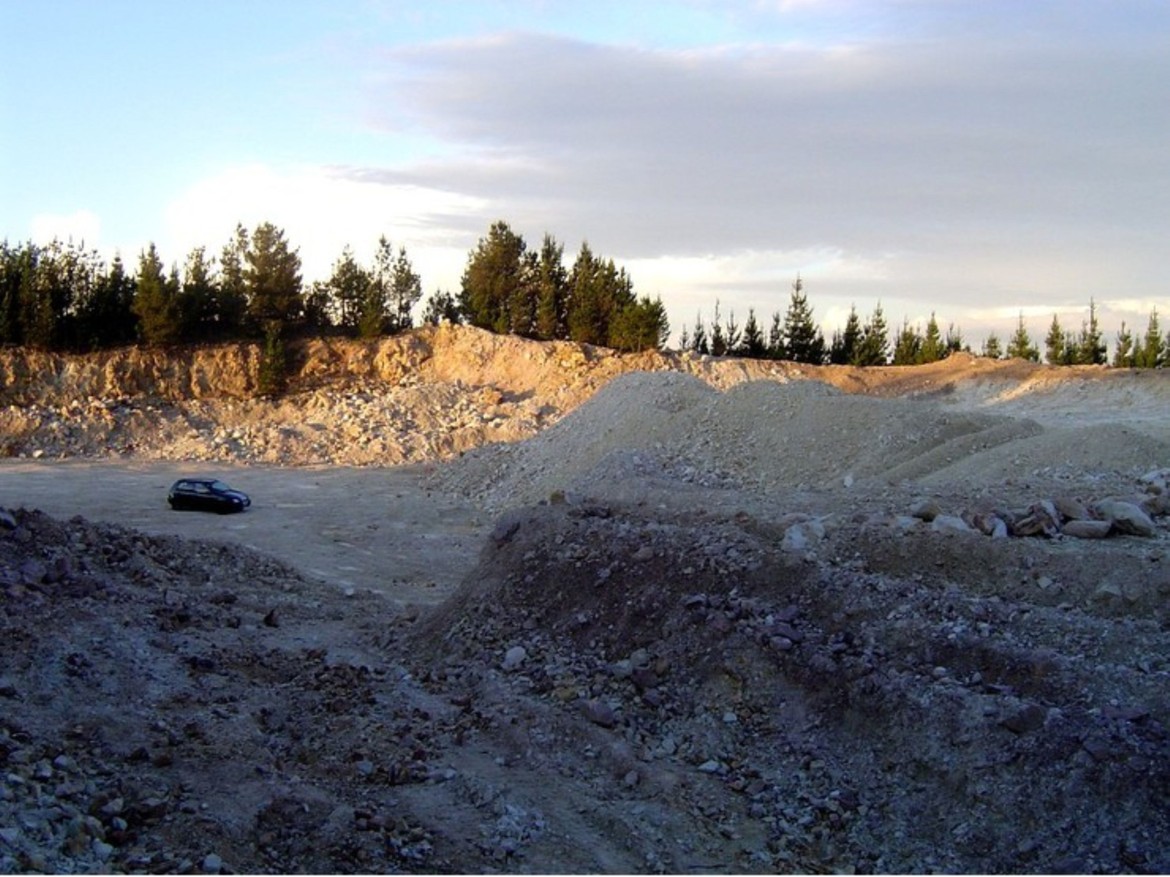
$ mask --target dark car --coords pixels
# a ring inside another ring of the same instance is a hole
[[[242,511],[250,505],[250,498],[243,492],[232,488],[222,481],[211,478],[185,478],[177,480],[169,491],[167,500],[173,510],[183,510],[210,511],[223,514]]]

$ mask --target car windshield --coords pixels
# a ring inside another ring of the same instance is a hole
[[[212,482],[210,486],[212,490],[217,491],[227,491],[232,489],[227,484],[219,480]]]

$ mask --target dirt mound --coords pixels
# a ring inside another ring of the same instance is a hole
[[[1170,373],[1081,367],[1056,368],[1019,362],[993,362],[962,355],[924,367],[864,369],[707,357],[667,352],[624,354],[566,342],[538,342],[447,324],[373,342],[317,339],[290,344],[294,367],[288,395],[277,400],[257,399],[258,348],[244,344],[165,351],[133,348],[84,356],[61,356],[9,348],[0,350],[0,454],[17,457],[110,457],[299,465],[396,465],[449,459],[474,448],[532,437],[565,417],[620,375],[658,373],[690,376],[724,392],[745,383],[832,385],[853,397],[932,401],[944,410],[1023,417],[1046,426],[1079,426],[1124,417],[1134,428],[1158,438],[1170,417]],[[775,419],[791,416],[799,407],[798,389],[781,399],[762,399]]]
[[[369,591],[345,594],[246,549],[170,538],[148,538],[131,530],[81,521],[60,522],[34,512],[0,510],[0,629],[5,645],[0,651],[0,763],[4,768],[0,813],[0,871],[13,872],[287,873],[480,872],[495,870],[633,871],[645,865],[608,834],[611,824],[597,818],[591,845],[579,807],[594,791],[568,776],[557,790],[517,746],[514,703],[484,692],[470,699],[432,695],[405,668],[398,635],[411,622]]]
[[[1138,611],[1121,614],[1037,603],[1043,589],[971,588],[969,558],[944,571],[933,562],[948,550],[907,539],[887,562],[863,548],[857,561],[811,563],[780,550],[775,535],[754,521],[697,513],[679,516],[609,505],[567,503],[513,512],[502,521],[478,571],[459,594],[411,635],[417,667],[449,667],[433,686],[443,692],[503,687],[529,722],[525,737],[539,743],[546,725],[595,727],[593,737],[560,731],[561,745],[535,746],[526,757],[556,776],[576,767],[573,750],[582,747],[611,771],[607,808],[631,829],[622,840],[671,873],[715,865],[719,871],[1022,872],[1164,869],[1170,861],[1163,839],[1170,823],[1159,802],[1166,789],[1170,709],[1162,672],[1142,670],[1162,665],[1168,631]],[[1051,543],[1034,542],[982,557],[988,582],[1061,565]],[[691,822],[686,834],[662,830],[641,802],[672,799],[674,814]],[[866,545],[855,527],[838,544]]]
[[[631,477],[683,484],[725,485],[761,497],[790,491],[918,482],[936,489],[977,490],[1002,481],[1045,481],[1079,477],[1132,479],[1170,455],[1169,442],[1123,426],[1100,425],[1046,429],[1034,420],[946,407],[933,398],[882,399],[848,395],[817,381],[744,381],[721,394],[697,379],[673,373],[643,373],[618,377],[554,426],[523,443],[481,448],[438,472],[435,486],[459,491],[494,509],[535,502],[557,491],[621,491]]]

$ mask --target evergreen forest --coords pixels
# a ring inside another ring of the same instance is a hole
[[[338,335],[371,339],[411,329],[423,286],[405,250],[380,237],[371,264],[362,264],[347,245],[338,256],[327,279],[305,283],[299,254],[282,229],[266,221],[250,231],[240,224],[216,255],[196,246],[180,264],[167,264],[152,243],[128,266],[118,255],[108,264],[82,244],[54,240],[46,245],[0,242],[0,343],[57,351],[84,352],[133,344],[156,346],[248,340],[263,342],[262,383],[274,393],[283,387],[285,340],[292,336]],[[627,271],[584,244],[567,267],[563,245],[547,232],[535,250],[504,221],[497,221],[469,254],[458,293],[435,291],[420,310],[423,323],[449,321],[541,340],[567,340],[630,351],[664,348],[671,331],[661,299],[637,295]],[[924,329],[907,321],[891,334],[880,301],[864,321],[853,307],[844,325],[826,340],[816,322],[802,279],[797,275],[785,313],[774,312],[765,326],[751,309],[740,324],[731,310],[724,319],[718,299],[709,323],[701,315],[680,333],[679,348],[701,354],[784,360],[810,364],[913,365],[937,361],[957,351],[973,352],[953,323],[943,332],[933,312]],[[1078,332],[1064,328],[1055,314],[1043,340],[1045,361],[1055,365],[1106,364],[1107,349],[1093,300]],[[1163,336],[1154,309],[1143,333],[1121,324],[1111,364],[1118,367],[1155,368],[1170,361],[1170,335]],[[1041,349],[1031,338],[1021,312],[1015,333],[1004,343],[993,333],[983,341],[979,356],[1040,361]]]

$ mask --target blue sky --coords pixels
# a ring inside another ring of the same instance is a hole
[[[70,236],[131,261],[150,240],[175,263],[197,244],[217,253],[237,222],[280,224],[301,252],[307,279],[323,279],[345,243],[366,259],[381,233],[407,248],[427,290],[457,289],[468,252],[495,219],[505,219],[535,247],[547,231],[565,244],[568,261],[583,242],[628,268],[638,292],[663,297],[676,332],[720,300],[723,315],[783,312],[797,271],[827,332],[841,325],[852,303],[865,316],[879,300],[891,324],[924,322],[931,312],[959,326],[976,347],[992,329],[1005,338],[1022,310],[1034,337],[1043,335],[1054,312],[1068,328],[1078,328],[1093,296],[1110,335],[1123,319],[1142,330],[1152,307],[1170,315],[1170,7],[1160,0],[886,0],[780,0],[752,2],[214,2],[4,0],[0,45],[0,235],[12,241]]]

